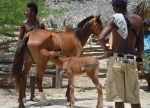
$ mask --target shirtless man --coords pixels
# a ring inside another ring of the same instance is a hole
[[[27,18],[27,20],[23,21],[21,25],[20,31],[20,35],[17,43],[17,47],[18,45],[23,38],[26,33],[28,33],[28,32],[33,30],[37,28],[45,29],[44,23],[39,21],[36,17],[36,16],[38,12],[38,5],[34,2],[30,2],[26,5],[27,7],[25,13],[25,14]],[[36,73],[31,71],[29,72],[30,78],[31,94],[30,100],[33,101],[37,101],[40,99],[38,99],[34,96],[35,86],[35,77]],[[23,102],[26,102],[26,94],[25,96],[26,86],[23,91]]]
[[[127,6],[127,0],[112,0],[110,3],[112,6],[115,13],[107,22],[105,26],[105,27],[101,33],[98,38],[99,39],[99,43],[103,50],[106,57],[109,58],[108,68],[107,75],[105,83],[106,97],[106,101],[116,102],[115,103],[115,108],[125,108],[124,103],[124,102],[129,103],[130,103],[132,108],[141,108],[139,96],[139,91],[138,74],[138,70],[141,70],[142,57],[143,51],[143,35],[144,37],[143,31],[142,20],[139,16],[132,13],[128,12],[126,8]],[[109,49],[106,47],[105,38],[111,31],[113,36],[112,45],[112,49]],[[123,13],[131,23],[133,26],[138,36],[138,40],[136,45],[136,42],[137,38],[136,37],[132,30],[126,26],[126,21],[124,18]],[[121,22],[125,22],[125,25],[122,24],[119,28],[120,22],[117,22],[117,20],[121,20]],[[119,16],[120,17],[115,17],[115,16]]]

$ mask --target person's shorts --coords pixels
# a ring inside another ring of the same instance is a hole
[[[150,72],[150,52],[146,53],[146,51],[143,55],[142,69],[142,71],[145,75],[146,74]]]
[[[106,77],[105,85],[106,97],[106,101],[115,102],[124,102],[133,104],[137,104],[140,103],[139,94],[139,90],[138,73],[136,59],[136,57],[132,55],[127,56],[127,55],[115,53],[112,53],[112,54],[109,59],[108,65],[108,69]]]

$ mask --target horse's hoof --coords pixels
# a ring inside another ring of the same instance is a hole
[[[45,104],[45,106],[51,106],[51,105],[50,101],[49,103]]]
[[[71,99],[69,98],[71,97],[67,98],[67,100],[69,103]]]
[[[19,104],[19,108],[25,108],[24,104]]]
[[[51,103],[48,101],[40,101],[42,105],[47,106],[51,106]]]
[[[70,102],[71,98],[70,97],[68,98],[67,96],[67,101]],[[77,100],[76,97],[75,100]]]
[[[69,104],[70,108],[74,108],[74,105],[70,105]]]

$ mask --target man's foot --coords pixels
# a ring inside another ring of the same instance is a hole
[[[150,88],[149,88],[143,91],[150,92]]]
[[[26,103],[26,97],[23,97],[22,102],[25,103]]]
[[[36,102],[41,101],[39,99],[34,96],[35,97],[30,98],[30,101]]]

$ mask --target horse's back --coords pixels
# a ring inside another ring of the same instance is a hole
[[[93,64],[99,62],[97,59],[91,56],[87,56],[83,57],[73,57],[70,59],[70,63],[71,62],[75,64]]]

